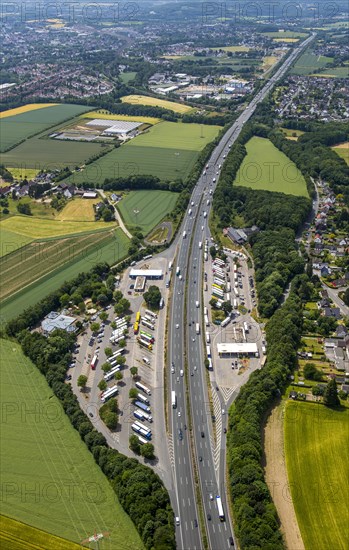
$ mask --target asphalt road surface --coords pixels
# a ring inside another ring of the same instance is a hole
[[[191,201],[194,205],[189,206],[193,213],[186,213],[178,239],[178,253],[173,268],[173,295],[169,319],[169,360],[176,372],[170,374],[170,389],[176,393],[176,407],[171,409],[172,438],[175,484],[174,512],[180,519],[180,523],[177,527],[177,547],[182,550],[201,550],[203,546],[198,525],[199,520],[194,487],[193,460],[196,465],[204,510],[209,547],[213,550],[222,550],[231,548],[229,538],[234,536],[229,518],[224,486],[224,472],[219,472],[217,477],[214,469],[212,428],[203,360],[202,287],[202,261],[203,247],[199,249],[199,244],[210,234],[207,225],[211,203],[207,204],[219,178],[220,168],[232,145],[237,138],[244,124],[252,115],[258,103],[262,101],[278,80],[288,69],[296,57],[316,35],[312,35],[295,50],[250,103],[233,125],[226,133],[214,150],[208,163],[208,168],[204,170],[193,191]],[[191,409],[194,450],[192,457],[189,436],[188,402]],[[220,521],[215,498],[217,494],[221,496],[226,521]],[[196,335],[196,322],[200,323],[200,335]],[[184,359],[186,355],[188,368],[184,374]],[[187,296],[187,320],[185,314],[185,292]],[[176,275],[177,265],[181,271]],[[225,461],[220,460],[221,469]],[[226,422],[224,414],[223,428]]]

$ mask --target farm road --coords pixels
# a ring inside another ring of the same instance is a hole
[[[132,239],[133,235],[129,232],[124,223],[120,214],[115,205],[112,205],[114,209],[115,213],[115,218],[117,221],[119,225],[126,235],[131,239]],[[97,190],[103,198],[107,198],[103,190],[101,189],[97,189]]]

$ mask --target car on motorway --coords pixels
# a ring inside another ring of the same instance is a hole
[[[223,432],[226,434],[227,432],[227,428],[224,428]]]
[[[234,546],[234,541],[232,536],[229,537],[229,542],[230,546]]]
[[[197,369],[197,366],[194,366],[194,371],[198,370]]]
[[[196,518],[194,521],[194,527],[198,527],[198,523]]]
[[[175,374],[175,369],[172,365],[171,370],[172,375],[174,372]]]
[[[201,437],[204,438],[205,436],[204,431],[201,431]]]
[[[178,411],[178,417],[181,417],[181,411]]]
[[[202,456],[199,456],[199,461],[202,462],[203,458],[202,460]]]
[[[179,429],[178,432],[179,440],[182,441],[183,439],[183,434],[181,429]]]
[[[213,501],[213,494],[211,493],[210,492],[209,497],[210,501]]]
[[[179,324],[177,322],[176,327],[176,329],[179,329]]]
[[[184,376],[184,372],[181,368],[180,372],[180,376],[183,377]]]
[[[207,514],[207,518],[210,522],[211,518],[211,514]]]
[[[180,519],[178,516],[175,518],[175,522],[178,527],[180,524]]]

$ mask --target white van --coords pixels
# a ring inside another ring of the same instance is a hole
[[[183,377],[184,373],[184,372],[181,368],[180,372],[180,376]]]
[[[196,301],[196,307],[199,308],[199,301]]]
[[[144,357],[143,358],[143,362],[148,365],[150,365],[150,362],[148,358]]]

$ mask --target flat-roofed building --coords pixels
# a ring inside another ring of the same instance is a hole
[[[258,348],[256,343],[251,343],[244,342],[240,343],[217,343],[217,350],[220,357],[243,355],[254,355],[258,352]]]
[[[131,269],[129,275],[131,279],[135,279],[138,277],[144,277],[148,280],[149,279],[161,279],[163,276],[163,271],[161,270],[147,270]]]
[[[145,288],[146,280],[147,279],[143,276],[138,276],[135,283],[134,290],[137,292],[143,292]]]

